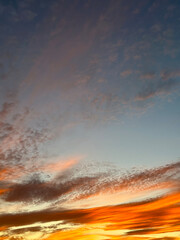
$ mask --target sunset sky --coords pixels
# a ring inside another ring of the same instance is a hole
[[[0,0],[0,240],[164,240],[180,240],[180,0],[174,0]]]

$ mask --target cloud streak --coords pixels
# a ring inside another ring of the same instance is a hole
[[[179,175],[180,163],[178,162],[166,166],[155,169],[147,170],[140,172],[128,173],[124,175],[116,170],[108,172],[96,173],[85,174],[84,176],[78,176],[76,172],[72,169],[68,170],[67,169],[63,172],[50,179],[46,177],[48,173],[44,174],[34,173],[31,178],[26,180],[19,183],[9,184],[9,188],[7,192],[2,193],[2,198],[7,202],[19,202],[30,203],[34,201],[41,202],[53,201],[57,200],[61,202],[61,204],[68,202],[79,201],[83,199],[94,197],[95,195],[109,193],[111,194],[123,191],[137,192],[141,192],[150,190],[152,191],[160,188],[171,189],[175,189],[179,187],[178,183],[179,179]]]
[[[175,79],[170,79],[166,80],[161,80],[158,82],[154,83],[152,82],[147,84],[144,89],[142,89],[136,97],[136,100],[139,101],[144,101],[148,99],[150,99],[157,96],[169,95],[174,90],[179,86],[179,81]]]

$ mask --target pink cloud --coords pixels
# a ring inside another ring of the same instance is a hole
[[[51,163],[49,163],[42,167],[44,171],[45,170],[49,172],[57,172],[66,170],[72,167],[80,162],[83,158],[83,156],[73,156],[75,157],[70,157],[64,160],[57,158]]]

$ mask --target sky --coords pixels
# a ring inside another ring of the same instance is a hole
[[[174,0],[5,0],[0,0],[0,240],[70,240],[180,240],[180,124],[180,15],[180,0]]]

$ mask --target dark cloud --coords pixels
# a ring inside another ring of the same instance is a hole
[[[83,220],[87,215],[88,213],[85,211],[71,210],[57,211],[51,211],[46,210],[38,212],[33,212],[16,214],[12,214],[0,215],[0,226],[22,226],[32,224],[38,222],[44,223],[53,221],[57,221],[62,220],[70,222],[76,222],[77,220],[77,223],[85,222],[85,218],[84,220]],[[88,220],[88,219],[86,220],[87,222]]]
[[[32,227],[20,228],[12,230],[11,229],[11,234],[21,234],[27,232],[39,232],[43,230],[42,227],[38,226],[34,227]]]
[[[126,236],[127,235],[137,235],[152,234],[154,233],[158,230],[156,229],[152,229],[154,228],[150,229],[145,229],[147,228],[144,229],[131,231],[127,232]],[[139,227],[141,227],[140,225]]]
[[[96,176],[87,176],[83,177],[71,178],[71,174],[66,180],[61,177],[61,180],[56,179],[50,182],[44,181],[37,175],[28,181],[21,184],[15,184],[10,186],[8,193],[4,195],[4,199],[9,202],[13,202],[20,201],[24,202],[43,201],[49,201],[56,200],[60,198],[65,199],[62,201],[66,201],[68,198],[68,194],[71,193],[73,194],[73,197],[81,193],[92,191],[91,188],[94,188],[95,183],[98,183],[102,177],[102,175]]]

